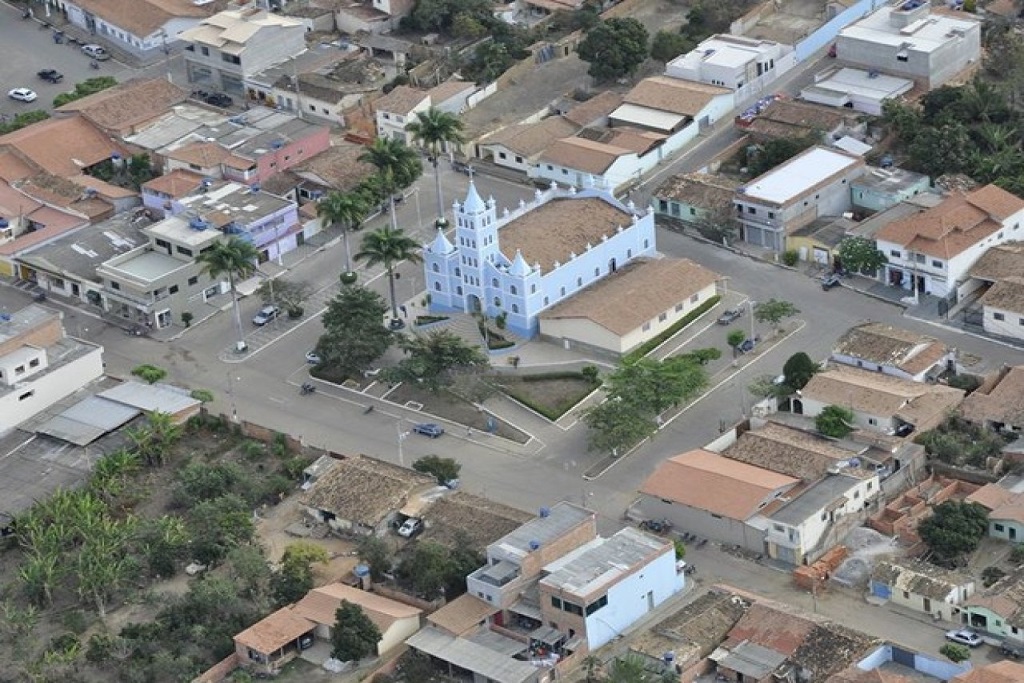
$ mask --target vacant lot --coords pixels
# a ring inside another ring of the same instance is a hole
[[[501,377],[494,380],[494,385],[509,396],[552,421],[556,420],[590,394],[600,384],[591,381],[576,373],[558,373],[552,374]]]

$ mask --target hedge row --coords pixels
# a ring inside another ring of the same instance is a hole
[[[722,298],[718,295],[714,295],[702,304],[667,329],[623,357],[622,364],[632,364],[644,357],[681,330],[716,305]]]

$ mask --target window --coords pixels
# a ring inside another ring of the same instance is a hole
[[[563,601],[563,610],[571,614],[579,616],[583,616],[584,612],[582,606],[567,601]]]
[[[547,166],[547,170],[550,171],[554,170],[553,169],[553,166],[549,164]]]
[[[631,258],[632,256],[632,252],[630,248],[628,251],[627,249],[627,259]]]
[[[908,62],[909,56],[909,55],[905,53],[901,53],[896,56],[897,61],[904,62],[904,63]]]
[[[903,593],[904,600],[905,599],[909,599],[910,596],[909,591],[904,590]]]
[[[649,247],[649,241],[650,240],[646,239],[644,241],[644,249],[650,248]]]
[[[516,163],[520,163],[520,165],[523,161],[523,159],[522,157],[517,155],[515,158]]]
[[[780,532],[784,532],[785,529],[783,525],[779,524],[775,523],[777,524],[773,524],[773,529],[776,531]]]
[[[553,596],[551,598],[551,605],[556,609],[562,609],[562,602],[560,598]]]
[[[1005,319],[1005,315],[1002,313],[998,312],[994,312],[993,315],[993,319],[997,321],[1002,321]]]
[[[770,219],[774,219],[775,217],[775,213],[773,212],[768,212],[768,216]]]
[[[866,489],[869,491],[873,490],[873,482],[869,481],[867,484]]]
[[[874,418],[868,418],[868,424],[873,426],[877,425],[877,420]]]
[[[699,299],[699,294],[695,294],[691,296],[689,300],[690,303],[696,303]]]
[[[439,282],[435,282],[434,287],[435,291],[441,292],[441,285]]]
[[[642,331],[645,332],[649,331],[651,327],[651,323],[647,322],[649,323],[644,323],[642,327]]]
[[[689,210],[691,216],[695,216],[697,215],[697,211],[695,207],[690,207]]]
[[[890,256],[897,257],[897,258],[901,257],[901,252],[898,250],[890,250]]]
[[[517,295],[517,287],[514,285],[510,285],[509,289],[509,293],[512,295]]]
[[[943,265],[942,261],[937,260],[933,259],[931,263],[933,267],[941,269]]]
[[[460,268],[456,267],[454,273],[456,278],[457,277],[461,277],[461,272]]]
[[[463,294],[463,290],[461,286],[457,286],[456,289],[456,293],[459,297],[460,296]]]
[[[174,294],[178,293],[179,289],[178,285],[171,285],[168,289],[168,293],[170,294]]]
[[[859,490],[854,492],[854,500],[859,499],[861,494]]]
[[[435,263],[435,264],[432,265],[432,270],[434,273],[438,273],[439,271],[439,265]]]
[[[1005,528],[1003,524],[994,523],[994,530],[998,532],[1004,532]]]
[[[607,596],[603,596],[587,606],[585,611],[586,617],[591,615],[608,604]]]
[[[170,249],[170,243],[162,239],[156,239],[155,244],[159,247],[165,249]]]
[[[492,278],[492,282],[491,283],[492,287],[497,288],[499,287],[499,283],[497,278]]]
[[[199,279],[198,276],[193,276],[188,279],[188,284],[189,286],[193,286],[197,284]]]
[[[578,287],[582,286],[582,278],[580,277],[578,277],[576,282]]]
[[[684,306],[680,303],[675,306],[675,312],[679,312],[683,310]]]
[[[234,64],[240,64],[240,60],[239,56],[222,53],[221,57],[223,62]]]
[[[659,323],[660,322],[664,322],[667,318],[667,313],[661,313],[658,318]]]
[[[499,158],[501,159],[505,159],[507,158],[507,154],[504,152],[499,152]]]
[[[30,360],[29,365],[30,368],[34,368],[39,366],[40,365],[40,361],[38,358],[34,358]]]
[[[599,277],[600,273],[600,269],[599,268],[595,268],[594,271],[594,277]]]
[[[501,301],[500,297],[494,297],[494,306],[499,307],[501,307]]]
[[[549,297],[545,296],[543,300],[543,304],[545,307],[549,305]]]
[[[202,55],[207,56],[209,56],[210,52],[209,53],[209,48],[205,46],[201,46],[200,50]]]
[[[33,396],[35,392],[36,391],[32,390],[30,391],[29,391],[19,395],[18,400],[21,401],[27,400]]]
[[[755,215],[756,213],[756,208],[754,207],[747,207],[747,213],[750,214]]]
[[[568,170],[563,168],[562,171],[563,175],[568,175]]]
[[[111,289],[116,290],[120,290],[120,285],[118,282],[112,281],[110,283]]]
[[[560,290],[560,296],[565,296],[566,291],[565,287],[561,287]]]
[[[16,375],[20,375],[25,373],[25,367],[26,366],[22,365],[21,366],[17,366],[15,369],[15,373]]]
[[[511,307],[511,312],[514,313],[518,313],[519,309],[517,304],[512,304]]]
[[[176,250],[178,253],[188,257],[192,257],[194,253],[190,249],[180,246],[176,246]]]

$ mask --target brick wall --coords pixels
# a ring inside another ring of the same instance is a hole
[[[236,653],[233,653],[222,660],[193,680],[192,683],[219,683],[240,666]]]
[[[52,345],[63,338],[63,328],[61,323],[60,314],[55,312],[53,316],[42,321],[34,327],[0,344],[0,356],[6,355],[26,345],[41,347],[47,347]]]
[[[427,601],[416,597],[398,589],[382,583],[374,583],[372,586],[372,592],[394,600],[423,610],[425,614],[430,614],[446,604],[445,598],[438,598],[432,601]]]
[[[544,566],[563,556],[597,537],[596,517],[592,516],[560,537],[541,545],[541,547],[524,557],[521,565],[522,575],[527,578],[538,574]]]

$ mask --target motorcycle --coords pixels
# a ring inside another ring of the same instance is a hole
[[[100,67],[99,63],[95,60],[91,60],[89,64],[90,68],[95,70],[99,70],[101,68]]]
[[[300,388],[301,395],[306,395],[310,394],[315,393],[316,389],[315,385],[311,383],[303,383]]]

